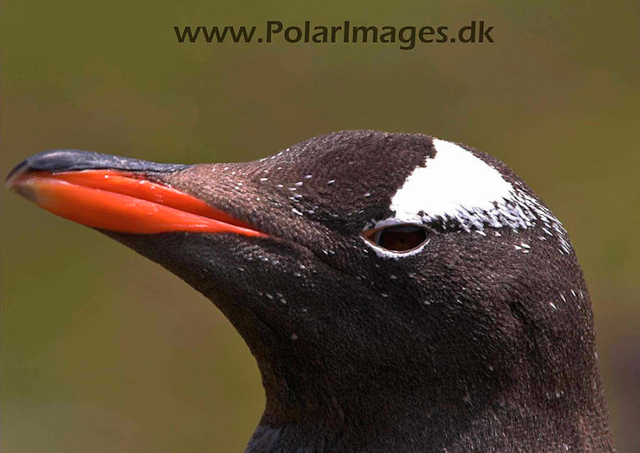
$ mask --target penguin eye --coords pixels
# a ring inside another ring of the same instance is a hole
[[[409,225],[400,225],[398,226],[392,226],[378,229],[374,229],[363,232],[363,237],[373,244],[388,250],[398,252],[404,252],[412,250],[422,245],[427,239],[427,233],[425,229],[417,226]]]

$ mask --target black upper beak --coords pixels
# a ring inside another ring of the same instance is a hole
[[[159,163],[131,158],[85,151],[61,149],[42,152],[29,157],[19,164],[7,175],[6,182],[9,186],[12,180],[22,174],[34,171],[45,171],[53,173],[70,171],[97,170],[105,169],[132,172],[156,172],[160,173],[177,171],[189,167],[188,165]]]

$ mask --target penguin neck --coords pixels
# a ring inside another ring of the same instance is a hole
[[[479,447],[502,451],[544,451],[614,451],[609,431],[607,410],[594,360],[590,370],[578,379],[566,380],[564,376],[553,376],[540,380],[539,364],[518,363],[479,376],[471,367],[466,374],[452,375],[446,372],[436,378],[408,372],[391,380],[392,374],[374,380],[365,373],[354,381],[343,385],[316,376],[306,380],[306,385],[285,379],[271,382],[263,376],[267,397],[265,412],[248,445],[247,452],[276,451],[426,451],[435,447],[449,451],[468,451]]]

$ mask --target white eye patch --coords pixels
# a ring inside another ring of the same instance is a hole
[[[530,228],[538,220],[542,221],[547,230],[555,232],[561,243],[561,251],[569,254],[570,246],[564,236],[565,232],[560,223],[547,208],[543,206],[533,197],[503,178],[499,171],[457,144],[434,138],[433,143],[436,153],[433,158],[427,158],[424,166],[419,166],[409,175],[400,189],[393,195],[389,209],[396,214],[386,219],[373,222],[373,228],[399,224],[411,224],[418,225],[437,224],[446,228],[447,223],[453,222],[467,232],[476,231],[482,232],[486,227],[497,228],[509,227],[514,230]]]
[[[425,220],[425,216],[431,219],[442,218],[454,219],[475,212],[490,211],[495,209],[495,202],[500,203],[512,197],[514,190],[513,186],[505,180],[498,171],[475,156],[470,152],[451,142],[434,139],[435,157],[427,160],[425,167],[416,167],[393,197],[390,209],[396,213],[395,218],[408,223],[416,222],[421,223]]]

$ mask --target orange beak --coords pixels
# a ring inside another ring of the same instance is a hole
[[[211,207],[201,200],[171,187],[146,180],[144,174],[132,171],[108,169],[95,169],[64,171],[41,170],[22,164],[11,173],[7,181],[7,187],[54,214],[90,227],[117,232],[139,234],[152,234],[168,232],[231,233],[254,237],[267,236],[261,232],[217,209]]]

